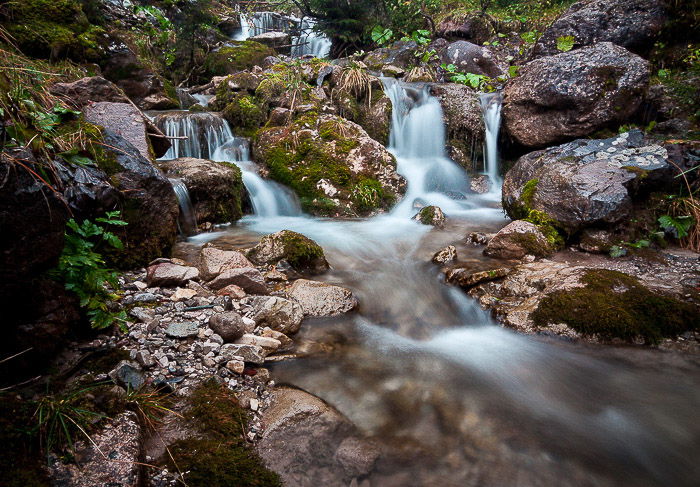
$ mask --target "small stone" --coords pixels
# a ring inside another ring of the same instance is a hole
[[[251,399],[250,402],[250,409],[253,411],[257,411],[259,408],[259,400],[257,399]]]
[[[424,206],[412,219],[425,225],[429,225],[437,227],[442,227],[446,220],[445,214],[443,212],[439,207],[435,206]]]
[[[222,296],[229,296],[230,298],[239,300],[242,299],[246,296],[246,292],[240,287],[234,284],[231,284],[217,291],[217,295]]]
[[[449,262],[454,261],[457,257],[457,252],[456,247],[451,245],[442,249],[435,253],[431,260],[433,263],[440,264],[445,264]]]
[[[487,245],[489,241],[493,236],[492,234],[488,234],[481,232],[473,232],[466,236],[466,242],[475,245]]]
[[[139,364],[146,368],[152,367],[155,363],[150,353],[146,350],[141,350],[136,353],[135,358]]]
[[[245,334],[253,331],[253,329],[243,321],[241,315],[234,311],[214,314],[209,320],[209,327],[222,338],[225,342],[233,342]]]
[[[281,344],[279,340],[273,338],[253,335],[254,334],[245,334],[237,340],[236,343],[241,344],[253,345],[258,346],[268,351],[274,351],[280,348]]]
[[[226,368],[237,374],[242,374],[245,368],[244,360],[240,359],[242,360],[231,360],[226,363]]]
[[[173,301],[182,301],[194,298],[197,295],[197,291],[191,289],[183,288],[177,288],[173,294],[170,299]]]
[[[263,364],[266,355],[267,355],[263,348],[255,345],[229,344],[224,344],[220,350],[220,356],[227,360],[233,360],[235,358],[241,357],[246,362],[257,364]]]
[[[178,323],[173,323],[169,324],[165,331],[166,335],[173,338],[185,338],[197,336],[199,329],[197,323],[185,322],[180,322]]]
[[[118,385],[129,390],[137,390],[144,384],[145,380],[142,372],[141,367],[138,363],[129,361],[122,361],[107,375]]]
[[[161,286],[165,287],[186,285],[188,281],[198,279],[199,277],[199,270],[193,267],[189,267],[175,264],[170,262],[166,262],[150,266],[147,270],[147,284],[150,286]]]
[[[146,290],[145,289],[149,286],[144,282],[140,281],[136,281],[132,284],[140,291]]]
[[[293,346],[293,340],[283,333],[279,332],[268,327],[266,327],[261,331],[261,336],[265,337],[274,338],[280,342],[280,346],[277,351],[285,351],[291,349]]]

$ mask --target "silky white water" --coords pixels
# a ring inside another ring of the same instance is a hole
[[[489,178],[492,192],[496,192],[500,193],[501,187],[501,180],[499,170],[498,140],[501,122],[502,96],[500,92],[481,94],[480,99],[485,129],[485,148],[484,153],[485,169],[485,173]]]
[[[177,198],[180,211],[180,215],[178,219],[178,226],[180,233],[186,236],[190,236],[196,234],[197,230],[197,224],[196,215],[191,200],[188,189],[184,182],[180,179],[174,178],[169,178]]]
[[[331,343],[333,352],[276,365],[274,372],[277,381],[297,385],[335,406],[364,432],[383,444],[383,456],[367,481],[378,486],[551,485],[569,486],[692,485],[700,471],[697,453],[700,431],[696,416],[700,403],[697,364],[653,366],[664,357],[649,351],[607,349],[550,343],[501,328],[462,290],[442,284],[438,268],[429,262],[432,252],[451,243],[457,245],[460,261],[481,270],[502,265],[482,257],[480,249],[463,242],[464,235],[471,231],[495,231],[505,223],[500,208],[467,192],[467,175],[446,157],[440,104],[424,89],[385,79],[385,89],[394,106],[390,147],[409,186],[405,198],[388,214],[365,220],[331,220],[304,216],[256,215],[244,218],[234,230],[190,239],[197,244],[214,239],[219,246],[252,244],[262,235],[287,228],[307,235],[323,247],[333,270],[316,278],[351,288],[361,304],[358,313],[346,317],[306,320],[296,341],[311,351],[319,343]],[[449,217],[443,231],[410,221],[419,207],[437,203]],[[240,152],[225,157],[245,167],[246,152],[233,140],[228,149]],[[318,472],[299,472],[311,482]]]

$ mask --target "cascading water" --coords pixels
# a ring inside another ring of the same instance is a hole
[[[325,58],[329,56],[332,45],[332,42],[325,36],[314,31],[316,22],[312,19],[304,18],[299,21],[299,35],[293,37],[292,42],[293,47],[291,53],[292,57],[300,57],[306,55],[312,55],[317,58]]]
[[[480,98],[485,129],[485,148],[484,152],[485,166],[485,172],[489,179],[492,192],[500,192],[499,156],[498,149],[498,139],[501,121],[502,94],[498,92],[482,94]]]
[[[208,107],[209,103],[214,96],[212,95],[197,94],[193,94],[192,97],[196,100],[198,104],[204,107]]]
[[[268,32],[283,32],[292,34],[291,45],[291,57],[298,57],[309,55],[319,58],[326,58],[330,53],[332,43],[327,37],[315,31],[315,20],[308,18],[287,17],[273,12],[258,12],[249,17],[242,14],[240,18],[241,24],[241,29],[233,35],[233,40],[240,41]]]
[[[214,113],[195,113],[185,111],[169,112],[158,114],[153,121],[171,141],[171,147],[161,159],[170,160],[183,157],[190,157],[204,159],[209,159],[216,149],[233,137],[230,128],[224,119]]]
[[[178,220],[178,226],[181,234],[188,236],[195,235],[197,232],[197,223],[196,216],[187,187],[181,179],[173,178],[169,178],[177,198],[180,210],[180,214]]]

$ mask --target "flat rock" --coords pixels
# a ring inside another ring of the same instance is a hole
[[[312,316],[334,316],[349,312],[355,308],[358,304],[357,300],[349,289],[342,287],[321,282],[303,279],[299,279],[293,283],[287,292],[290,297],[300,304],[305,315]]]
[[[162,287],[185,286],[189,280],[199,279],[199,271],[194,267],[184,266],[167,262],[148,267],[147,272],[147,284],[151,287]]]
[[[484,282],[496,280],[505,277],[510,273],[511,269],[507,268],[499,268],[476,272],[472,270],[464,268],[454,268],[456,269],[451,269],[446,272],[446,280],[448,283],[457,285],[466,288],[470,288]]]
[[[175,323],[170,323],[165,330],[165,334],[170,337],[177,338],[185,338],[197,336],[199,331],[198,325],[196,323],[188,322],[179,322]]]
[[[148,141],[147,124],[141,111],[129,103],[99,102],[88,105],[84,108],[83,113],[86,121],[90,122],[108,129],[119,135],[125,139],[138,150],[143,157],[149,160],[153,159]]]
[[[250,294],[268,294],[268,290],[262,275],[256,268],[252,267],[229,269],[224,271],[210,282],[208,283],[209,287],[215,290],[221,289],[232,284],[240,287],[246,292]]]
[[[260,365],[264,363],[267,353],[261,346],[246,344],[225,344],[220,347],[219,354],[227,360],[234,360],[240,357],[246,362]]]
[[[236,251],[226,251],[211,247],[204,247],[201,251],[197,263],[197,267],[203,280],[208,281],[212,280],[224,271],[232,269],[243,268],[251,268],[255,266],[240,252]]]
[[[266,326],[272,329],[285,334],[292,334],[297,332],[300,328],[304,316],[304,312],[301,305],[293,301],[279,297],[274,296],[272,297],[252,297],[247,299],[245,303],[253,306],[253,311],[251,316],[258,326]]]

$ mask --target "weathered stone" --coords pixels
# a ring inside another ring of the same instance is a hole
[[[401,68],[406,69],[415,64],[415,57],[414,52],[418,45],[413,41],[398,41],[387,47],[380,48],[370,52],[364,57],[363,62],[371,69],[382,70],[384,66],[389,65]]]
[[[277,50],[286,46],[286,50],[289,51],[289,47],[291,38],[288,33],[280,32],[265,32],[250,38],[250,40],[263,44],[276,49]]]
[[[174,323],[170,323],[167,327],[164,332],[167,336],[175,338],[185,338],[194,337],[198,335],[199,329],[197,323],[187,322],[178,322]]]
[[[215,248],[216,247],[205,246],[200,252],[197,265],[203,280],[210,281],[226,270],[242,268],[251,268],[255,266],[240,252],[236,251],[226,251]]]
[[[480,194],[485,194],[490,191],[493,184],[488,175],[479,175],[470,177],[470,190],[475,193]]]
[[[108,374],[115,384],[132,391],[137,390],[144,384],[145,380],[141,367],[138,363],[129,361],[123,360]]]
[[[300,327],[304,316],[304,312],[301,306],[293,301],[279,297],[275,296],[271,297],[252,297],[247,299],[246,303],[252,305],[253,309],[251,316],[259,326],[266,326],[281,333],[290,334],[296,333]]]
[[[542,233],[537,226],[529,222],[518,220],[510,223],[496,234],[489,242],[484,251],[484,255],[496,258],[507,259],[519,259],[529,254],[539,257],[543,257],[549,255],[554,252],[553,246]]]
[[[503,74],[502,70],[496,63],[491,53],[487,48],[479,46],[467,41],[456,41],[448,45],[445,49],[441,50],[438,54],[442,63],[455,65],[458,72],[470,73],[489,76],[495,78]]]
[[[186,157],[167,161],[159,161],[156,165],[170,177],[181,179],[187,188],[192,204],[197,222],[201,224],[205,222],[216,223],[227,223],[235,221],[242,217],[242,203],[245,193],[240,169],[234,165],[221,162]]]
[[[225,270],[218,276],[208,283],[209,287],[215,290],[221,289],[232,284],[237,285],[250,294],[268,294],[268,290],[265,284],[262,274],[256,269],[252,267],[245,267]]]
[[[465,268],[454,268],[456,269],[451,269],[446,272],[446,281],[451,284],[457,285],[466,288],[470,288],[481,283],[500,279],[508,275],[511,269],[507,268],[500,268],[483,271],[475,271]]]
[[[601,42],[610,42],[637,52],[644,51],[651,46],[668,19],[663,2],[659,0],[594,0],[577,2],[561,15],[546,29],[534,48],[534,56],[545,56],[558,54],[557,38],[573,35],[575,41],[574,47],[586,46]]]
[[[288,291],[289,296],[300,304],[305,315],[314,316],[333,316],[342,314],[350,311],[355,308],[358,304],[357,300],[349,289],[321,282],[303,279],[299,279],[292,284]]]
[[[265,357],[267,354],[263,348],[255,345],[239,344],[224,344],[220,349],[219,354],[227,360],[234,360],[240,357],[246,362],[256,364],[263,364]]]
[[[270,264],[275,264],[281,260],[285,260],[296,270],[313,274],[323,272],[329,268],[322,248],[312,240],[298,233],[287,230],[264,236],[257,245],[248,251],[247,257],[257,265]]]
[[[147,124],[142,113],[129,103],[99,102],[88,105],[83,111],[85,120],[115,132],[126,140],[137,149],[144,158],[151,161],[153,157],[150,150],[147,131]]]
[[[149,368],[154,366],[155,362],[152,357],[149,351],[145,350],[141,350],[136,353],[136,360],[142,367]]]
[[[450,246],[444,248],[435,253],[431,260],[433,263],[440,264],[445,264],[454,260],[457,258],[457,251],[455,246],[450,245]]]
[[[294,344],[292,339],[285,334],[267,327],[266,327],[261,331],[261,336],[265,337],[274,338],[280,342],[280,347],[277,351],[286,351],[291,349]]]
[[[376,462],[380,455],[380,450],[370,442],[356,437],[348,437],[343,440],[338,447],[335,456],[336,460],[342,467],[344,472],[351,477],[358,477],[364,475],[372,471]]]
[[[649,81],[649,65],[645,60],[607,41],[570,52],[538,59],[529,63],[522,68],[520,75],[509,83],[505,90],[503,112],[504,126],[508,133],[523,145],[533,147],[542,146],[567,139],[588,135],[611,124],[625,121],[636,111],[641,102]]]
[[[234,342],[246,333],[250,333],[254,330],[244,322],[241,316],[236,312],[230,311],[228,312],[214,314],[209,320],[209,327],[216,333],[226,342]]]
[[[635,195],[663,188],[673,181],[673,174],[667,161],[668,153],[665,148],[646,142],[641,131],[631,131],[610,139],[598,140],[583,139],[544,150],[531,153],[521,157],[506,175],[503,186],[503,205],[511,218],[525,218],[532,209],[554,221],[556,226],[565,230],[570,236],[586,227],[598,224],[614,224],[623,221],[629,217]]]
[[[226,364],[226,368],[229,370],[238,374],[242,374],[245,368],[245,362],[242,360],[229,360]]]
[[[278,350],[281,346],[281,342],[274,338],[254,335],[248,333],[236,340],[236,344],[248,345],[252,345],[260,347],[264,350],[271,352]]]
[[[247,295],[245,291],[240,287],[236,285],[231,284],[217,291],[217,295],[222,296],[229,296],[230,298],[239,300],[242,299]]]
[[[176,290],[170,298],[173,301],[182,301],[190,299],[197,295],[197,291],[192,289],[184,288],[177,288]]]
[[[198,279],[199,275],[198,268],[179,265],[171,263],[162,263],[148,267],[147,272],[147,282],[150,287],[160,286],[161,287],[169,287],[186,285],[188,281]]]
[[[121,89],[111,82],[100,76],[86,77],[73,82],[65,83],[56,83],[50,87],[51,94],[62,99],[78,110],[81,110],[89,104],[97,102],[129,103],[129,99]]]
[[[446,218],[443,212],[439,207],[435,206],[425,206],[412,218],[415,220],[425,225],[429,225],[437,227],[443,227],[446,219]]]

